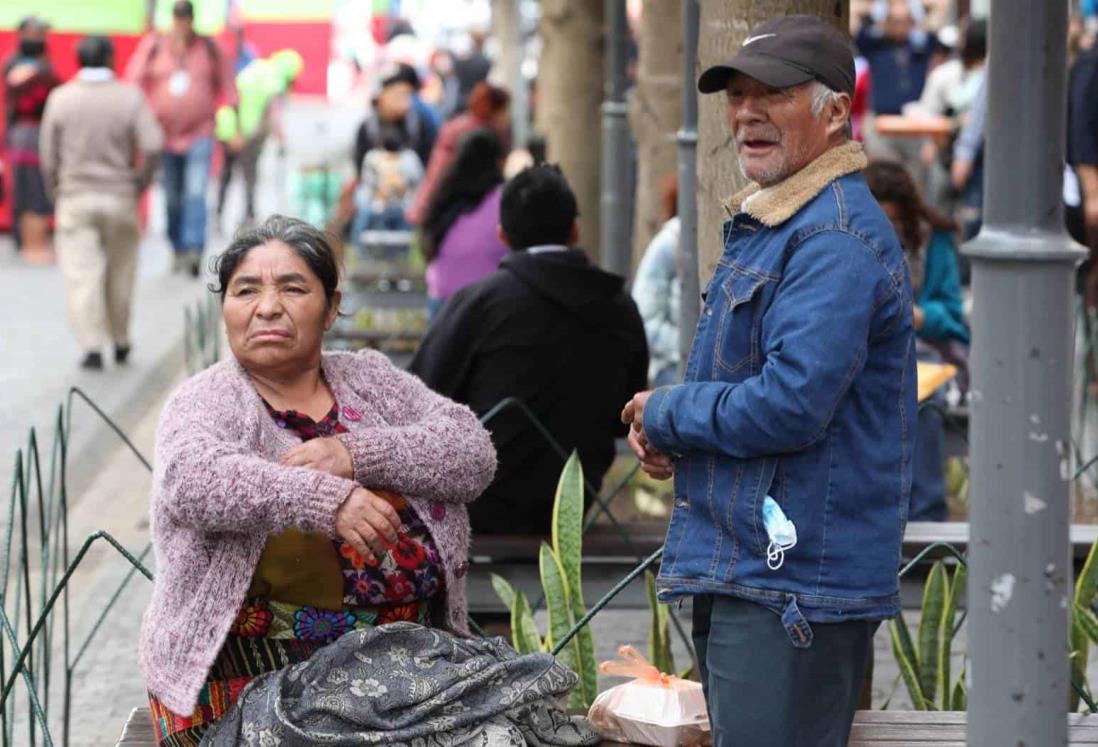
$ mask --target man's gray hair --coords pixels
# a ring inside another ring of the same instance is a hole
[[[811,98],[811,110],[814,117],[819,118],[828,105],[837,102],[841,94],[835,91],[821,81],[815,80],[807,84],[811,87],[809,91]],[[845,128],[845,134],[848,139],[853,136],[852,124],[848,116]]]

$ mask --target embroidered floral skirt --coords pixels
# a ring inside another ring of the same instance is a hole
[[[253,597],[246,601],[210,671],[194,712],[188,716],[175,714],[162,705],[155,696],[150,695],[150,705],[157,744],[161,747],[197,747],[210,724],[223,716],[236,701],[244,687],[256,677],[308,659],[317,651],[349,631],[400,621],[430,625],[431,600],[383,606],[329,610],[308,606],[290,605]]]

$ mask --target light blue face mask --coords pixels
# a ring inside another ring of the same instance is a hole
[[[781,508],[772,497],[766,496],[763,505],[763,520],[770,541],[767,550],[767,563],[769,568],[775,571],[781,568],[784,562],[784,553],[795,546],[797,542],[796,527],[785,515]]]

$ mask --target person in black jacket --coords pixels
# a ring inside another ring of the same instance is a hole
[[[619,418],[622,404],[646,384],[648,357],[646,338],[640,315],[621,278],[597,268],[576,245],[578,234],[576,198],[558,168],[544,164],[523,170],[503,188],[500,236],[512,250],[494,274],[452,295],[428,331],[409,368],[437,392],[470,406],[481,417],[508,396],[524,402],[566,450],[577,449],[587,478],[597,488],[615,455],[614,438],[626,435]],[[506,409],[487,423],[499,458],[494,482],[469,509],[472,529],[479,533],[546,534],[550,529],[553,500],[563,461],[517,408]]]
[[[377,90],[372,99],[372,111],[357,129],[352,154],[355,173],[361,176],[363,159],[370,150],[381,147],[384,140],[388,137],[415,151],[423,165],[427,165],[437,134],[437,129],[432,122],[424,120],[422,114],[415,105],[415,71],[408,66],[393,64],[385,67],[379,73]]]

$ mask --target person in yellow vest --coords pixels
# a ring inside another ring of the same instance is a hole
[[[257,164],[266,136],[273,130],[280,139],[276,122],[278,102],[281,96],[288,92],[304,67],[303,60],[299,53],[291,49],[283,49],[272,54],[269,58],[253,60],[238,73],[235,79],[239,100],[237,107],[223,106],[216,113],[215,134],[223,149],[224,161],[220,179],[216,216],[220,227],[227,191],[233,173],[238,167],[243,173],[245,192],[245,207],[244,224],[252,224],[255,220],[255,195],[257,180]]]

